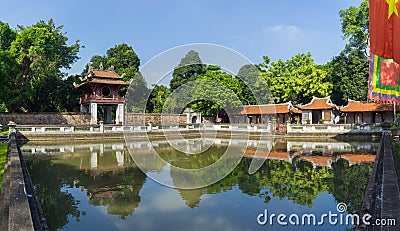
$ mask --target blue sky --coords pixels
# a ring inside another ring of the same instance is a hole
[[[342,50],[344,46],[338,12],[352,5],[359,6],[362,0],[309,0],[297,1],[293,0],[217,1],[206,0],[198,1],[171,0],[167,1],[156,0],[142,1],[126,1],[118,0],[110,1],[70,0],[66,1],[52,0],[44,0],[26,1],[16,0],[10,1],[0,0],[0,20],[9,23],[14,29],[18,25],[31,25],[42,19],[47,20],[51,18],[55,20],[56,25],[64,25],[64,29],[71,42],[77,39],[85,46],[78,55],[82,58],[67,72],[72,74],[81,72],[84,66],[93,55],[103,55],[108,48],[120,43],[126,43],[132,46],[143,64],[155,55],[173,47],[191,43],[212,43],[228,47],[241,53],[255,63],[262,63],[262,56],[269,55],[273,60],[282,59],[287,59],[300,52],[311,52],[312,56],[317,63],[321,64],[328,61]]]

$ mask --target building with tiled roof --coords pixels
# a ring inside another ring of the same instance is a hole
[[[128,86],[129,82],[122,81],[123,77],[114,72],[113,68],[106,70],[101,69],[99,70],[94,70],[90,67],[85,77],[80,79],[81,83],[78,84],[74,83],[75,87],[82,90],[84,94],[80,101],[82,112],[90,112],[91,116],[91,124],[97,124],[97,110],[98,106],[104,107],[105,115],[104,114],[105,123],[112,123],[113,121],[112,114],[113,106],[117,105],[115,123],[119,124],[124,122],[124,97],[120,95],[121,88]]]
[[[302,112],[302,123],[304,124],[309,123],[316,124],[321,123],[330,124],[337,123],[339,120],[339,113],[336,105],[332,103],[332,102],[329,95],[328,97],[322,98],[313,97],[313,98],[310,103],[300,106],[300,108]]]
[[[393,114],[394,106],[389,104],[381,104],[373,102],[364,102],[349,100],[348,105],[340,108],[340,111],[345,114],[345,123],[360,124],[381,123],[386,120],[393,120]]]
[[[278,104],[254,105],[248,105],[244,107],[240,114],[247,115],[249,124],[264,124],[267,122],[262,120],[263,118],[267,119],[271,119],[271,117],[275,118],[277,123],[284,123],[292,121],[294,114],[301,114],[301,111],[293,106],[290,102]]]

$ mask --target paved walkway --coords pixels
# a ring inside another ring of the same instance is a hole
[[[361,211],[361,217],[368,212],[372,217],[369,221],[373,224],[368,226],[362,225],[356,228],[361,231],[367,230],[370,231],[396,231],[400,230],[400,198],[399,169],[393,148],[391,138],[389,132],[383,132],[380,149],[379,149],[376,162],[375,162],[366,193]],[[381,225],[379,224],[391,222],[396,219],[394,226]]]

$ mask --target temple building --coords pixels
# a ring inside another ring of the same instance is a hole
[[[305,124],[310,123],[315,124],[322,123],[327,124],[331,124],[339,122],[339,113],[338,108],[331,100],[329,95],[328,97],[322,98],[313,97],[313,98],[310,103],[300,106],[300,108],[302,112],[302,123]]]
[[[242,115],[247,115],[247,122],[245,123],[252,124],[266,124],[268,120],[276,119],[277,124],[282,124],[294,121],[294,115],[301,115],[301,111],[293,106],[290,102],[286,103],[277,104],[255,105],[248,105],[244,106],[242,111],[239,113]]]
[[[394,106],[389,104],[381,104],[373,102],[364,102],[349,100],[348,105],[341,108],[340,110],[344,115],[344,123],[353,124],[366,124],[381,123],[386,120],[393,121],[393,114]]]
[[[97,124],[98,121],[98,107],[102,107],[103,110],[99,110],[104,112],[104,122],[108,124],[115,122],[116,124],[120,124],[124,123],[124,97],[120,94],[120,90],[124,87],[128,86],[129,82],[122,81],[123,76],[121,76],[114,72],[113,68],[104,71],[101,66],[99,70],[93,70],[90,66],[85,78],[80,78],[81,82],[80,84],[73,83],[75,87],[81,89],[84,93],[83,97],[80,100],[81,108],[81,112],[89,112],[91,115],[91,124]],[[115,119],[113,119],[113,108],[115,111]]]

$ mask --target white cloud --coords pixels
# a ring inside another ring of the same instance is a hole
[[[272,35],[286,38],[287,39],[292,40],[296,39],[300,36],[301,36],[302,31],[301,28],[295,25],[289,25],[279,24],[281,25],[270,26],[266,27],[263,31],[264,36],[268,36]]]

